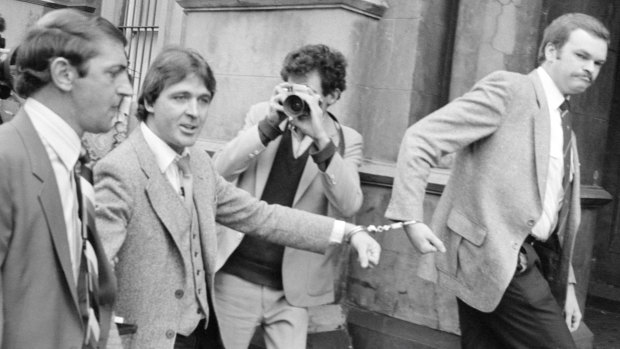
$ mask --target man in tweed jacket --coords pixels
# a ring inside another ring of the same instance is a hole
[[[126,348],[202,348],[216,344],[218,336],[206,332],[212,313],[211,299],[217,249],[216,222],[242,232],[265,238],[270,241],[322,253],[332,244],[347,240],[359,251],[361,265],[378,262],[380,247],[367,233],[341,221],[277,206],[270,206],[224,180],[215,170],[207,153],[193,148],[206,119],[208,107],[215,92],[215,80],[209,66],[198,53],[188,49],[170,48],[163,51],[154,61],[147,75],[139,101],[138,117],[142,122],[129,138],[99,162],[95,169],[97,207],[97,221],[106,252],[113,262],[118,280],[118,302],[115,310],[128,321],[137,325],[137,332],[123,339]],[[189,169],[186,161],[189,155]]]

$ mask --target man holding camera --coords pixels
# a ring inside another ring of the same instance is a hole
[[[342,125],[326,110],[337,101],[345,88],[346,60],[342,54],[324,45],[308,45],[287,54],[281,74],[285,82],[277,86],[270,101],[253,105],[246,116],[244,129],[215,156],[215,166],[224,177],[255,196],[265,201],[338,218],[352,217],[359,209],[363,200],[358,171],[362,156],[362,136],[352,129]],[[274,244],[230,230],[222,229],[217,266],[222,266],[215,279],[215,306],[224,343],[227,348],[247,348],[257,325],[264,327],[267,348],[305,348],[308,323],[307,307],[335,302],[335,265],[341,250],[335,247],[324,254],[312,253]]]
[[[111,320],[115,296],[116,280],[92,222],[87,217],[93,203],[88,194],[89,186],[80,139],[84,132],[100,133],[110,130],[123,98],[133,93],[127,74],[127,60],[124,49],[127,40],[115,26],[103,18],[84,14],[75,10],[57,10],[44,15],[29,31],[19,49],[17,64],[16,91],[27,99],[15,118],[0,127],[0,216],[0,347],[4,349],[43,348],[110,348],[113,334],[118,348],[120,341]]]

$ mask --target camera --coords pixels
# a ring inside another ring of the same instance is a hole
[[[283,102],[283,108],[286,115],[292,118],[298,117],[302,115],[310,115],[310,109],[307,103],[299,96],[293,93],[292,93],[288,96],[287,96]]]
[[[14,78],[15,72],[15,64],[17,53],[17,48],[6,52],[0,53],[0,99],[6,99],[10,96],[13,89]]]

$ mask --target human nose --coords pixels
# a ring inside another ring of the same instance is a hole
[[[186,110],[186,114],[190,115],[191,116],[197,116],[198,114],[198,101],[194,98],[190,98],[187,103]]]
[[[133,92],[131,82],[130,82],[128,74],[121,74],[122,76],[120,77],[121,81],[120,81],[118,86],[117,87],[117,94],[121,95],[122,96],[131,96]]]

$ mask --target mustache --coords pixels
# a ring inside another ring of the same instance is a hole
[[[584,78],[591,82],[593,81],[593,78],[592,74],[586,71],[587,72],[585,72],[578,74],[573,74],[574,77],[580,78]]]

